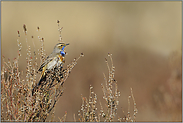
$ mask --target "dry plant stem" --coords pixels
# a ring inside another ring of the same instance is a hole
[[[34,51],[33,64],[32,74],[35,75],[33,77],[33,81],[32,86],[32,88],[34,84],[35,86],[36,82],[36,76],[37,78],[36,74],[37,72],[36,71],[38,68],[37,60],[36,49],[34,41],[34,37],[32,35],[32,42],[34,47]]]
[[[131,96],[129,96],[128,99],[128,116],[127,114],[128,120],[131,120],[130,111],[130,100]]]
[[[135,101],[135,97],[134,99],[132,88],[130,88],[131,92],[131,95],[129,95],[128,100],[128,113],[126,119],[125,117],[125,121],[135,122],[136,116],[136,115],[138,112]],[[133,118],[131,117],[130,112],[130,100],[132,97],[133,105],[134,105],[133,109],[134,113],[133,114]]]
[[[123,121],[128,122],[135,122],[136,120],[136,115],[138,112],[136,105],[135,100],[133,93],[132,88],[130,88],[131,92],[131,95],[128,96],[128,110],[127,117],[125,114],[124,116],[123,118],[119,117],[118,116],[118,121],[122,122],[121,121],[125,122]],[[133,119],[132,116],[130,114],[130,99],[132,99],[133,103]],[[124,110],[122,110],[123,112],[124,115],[125,113],[124,114]]]
[[[109,78],[107,79],[104,73],[105,87],[102,83],[101,86],[102,84],[102,89],[104,94],[103,98],[106,102],[107,112],[105,113],[106,115],[105,121],[111,121],[109,122],[113,121],[113,120],[117,113],[117,107],[119,104],[118,98],[120,95],[120,93],[117,88],[117,82],[114,78],[114,74],[115,68],[113,65],[112,54],[108,54],[109,57],[111,61],[111,69],[110,69],[107,59],[106,60],[106,64],[108,68],[109,74]]]
[[[21,32],[17,31],[18,32],[18,36],[17,43],[19,49],[18,50],[18,55],[17,60],[19,60],[19,58],[21,55],[21,50],[22,46],[20,42],[20,33]]]
[[[42,62],[43,63],[46,58],[46,55],[44,45],[44,40],[43,36],[42,38],[38,35],[38,40],[40,41],[41,45],[39,49],[38,48],[38,53],[40,57],[40,66]],[[41,31],[39,26],[38,28],[37,26],[37,31],[39,35],[40,30]]]
[[[74,113],[73,118],[74,118],[74,122],[76,122],[76,118]]]
[[[44,62],[44,61],[46,58],[46,56],[44,48],[44,38],[40,38],[38,35],[38,39],[40,40],[41,44],[41,46],[39,50],[40,52],[39,51],[40,57],[40,62],[41,60],[40,65]]]
[[[59,35],[59,41],[58,39],[59,43],[62,42],[63,42],[61,34],[63,27],[60,28],[60,20],[57,20],[58,27]]]
[[[66,111],[64,115],[61,119],[59,117],[60,122],[65,122],[67,114],[67,113]]]
[[[134,106],[134,115],[133,113],[134,120],[133,120],[135,123],[136,119],[136,115],[138,112],[136,105],[135,98],[134,99],[132,88],[130,88],[131,90],[131,94]]]

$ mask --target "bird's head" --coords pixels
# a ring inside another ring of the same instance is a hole
[[[65,56],[65,52],[64,48],[68,45],[69,45],[69,43],[65,44],[66,43],[59,43],[55,45],[53,53],[54,52],[55,53],[59,53],[63,56]]]
[[[66,43],[60,43],[56,44],[55,48],[56,48],[60,50],[64,50],[64,49],[68,44],[69,46],[69,43],[65,44]]]

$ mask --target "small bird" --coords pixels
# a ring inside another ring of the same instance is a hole
[[[69,45],[69,43],[67,44],[63,43],[59,43],[57,44],[56,44],[52,52],[47,58],[41,65],[38,71],[42,71],[41,77],[38,83],[32,90],[32,95],[34,94],[35,88],[39,86],[40,84],[41,86],[42,81],[45,81],[46,79],[46,73],[56,67],[60,66],[61,65],[62,67],[65,62],[65,52],[64,48],[68,45]]]

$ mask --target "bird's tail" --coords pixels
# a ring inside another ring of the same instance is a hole
[[[41,82],[46,80],[46,75],[42,75],[41,78],[36,86],[34,86],[34,88],[32,90],[32,96],[33,96],[36,89],[38,89],[38,87],[43,83]]]

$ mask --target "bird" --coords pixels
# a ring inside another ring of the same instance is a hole
[[[41,65],[39,69],[37,70],[42,72],[41,77],[38,83],[32,90],[32,95],[34,95],[35,89],[35,88],[39,88],[38,87],[43,83],[41,82],[46,80],[46,73],[53,69],[54,68],[59,66],[63,66],[65,62],[65,52],[64,48],[68,45],[69,45],[69,43],[65,44],[66,43],[60,43],[56,44],[52,52]]]

